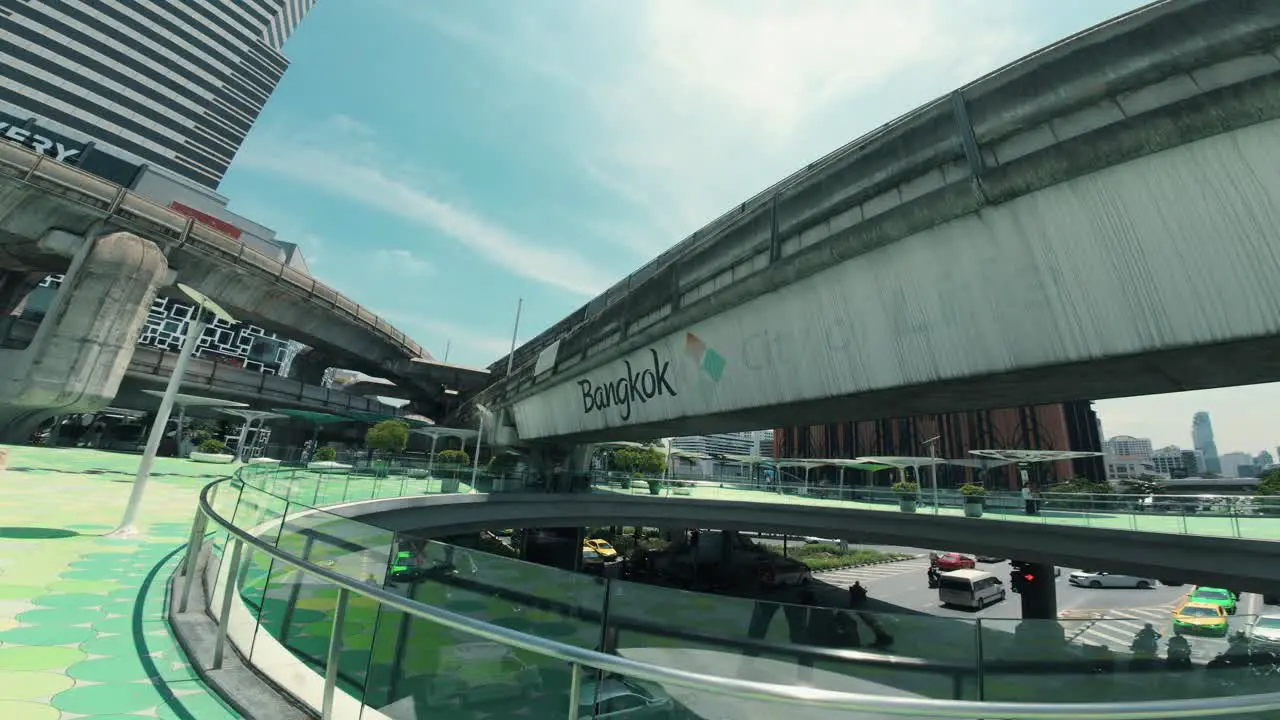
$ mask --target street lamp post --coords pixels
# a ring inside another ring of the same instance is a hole
[[[189,324],[187,333],[149,434],[148,439],[125,511],[119,526],[107,536],[119,538],[130,538],[139,535],[135,523],[160,443],[163,437],[179,390],[192,354],[209,323],[205,316],[206,312],[232,323],[236,322],[226,311],[201,293],[179,282],[176,287],[195,303],[195,315]]]
[[[475,489],[478,473],[478,467],[480,455],[484,424],[489,411],[484,406],[477,404],[476,407],[479,418],[477,426],[477,439],[475,449],[475,456],[473,460],[473,467],[470,484],[473,491]]]
[[[940,435],[935,435],[923,443],[928,446],[929,452],[932,483],[932,492],[933,498],[934,514],[940,513],[939,506],[936,454],[936,443],[940,439]]]

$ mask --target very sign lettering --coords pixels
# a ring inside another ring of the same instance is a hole
[[[629,359],[624,361],[624,374],[614,380],[597,384],[588,379],[577,380],[582,396],[583,414],[603,411],[611,407],[620,407],[620,416],[623,421],[631,419],[633,403],[643,404],[666,394],[675,398],[678,394],[668,378],[670,361],[660,359],[658,352],[651,347],[648,351],[652,364],[636,370]]]
[[[29,130],[19,125],[0,119],[0,137],[29,147],[62,162],[67,162],[81,153],[82,147],[74,147],[44,135],[38,130]]]

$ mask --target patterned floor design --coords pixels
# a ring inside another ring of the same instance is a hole
[[[227,470],[165,457],[158,460],[143,506],[142,539],[122,540],[104,538],[123,512],[139,457],[84,450],[8,447],[7,470],[0,470],[0,718],[19,720],[51,720],[149,718],[181,720],[215,720],[239,717],[197,679],[164,623],[165,584],[186,540],[198,489]]]

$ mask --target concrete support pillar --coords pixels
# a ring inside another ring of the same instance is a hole
[[[546,528],[526,529],[522,553],[523,559],[535,563],[572,571],[580,570],[582,566],[582,547],[586,529],[579,527]]]
[[[62,286],[30,344],[24,350],[0,350],[0,442],[23,442],[44,421],[56,415],[104,409],[115,396],[134,351],[135,344],[158,287],[170,281],[166,259],[154,243],[129,233],[120,232],[86,240],[76,253]]]

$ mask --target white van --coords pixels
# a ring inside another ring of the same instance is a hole
[[[1005,599],[1006,591],[1001,580],[991,573],[974,569],[962,569],[939,574],[939,599],[943,605],[947,605],[980,609]]]

